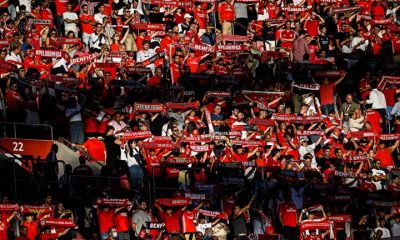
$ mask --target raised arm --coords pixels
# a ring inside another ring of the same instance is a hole
[[[397,140],[394,145],[393,145],[389,147],[388,146],[388,151],[391,153],[399,146],[400,140]]]

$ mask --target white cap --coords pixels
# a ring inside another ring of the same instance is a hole
[[[184,18],[193,18],[190,14],[186,13],[184,16]]]

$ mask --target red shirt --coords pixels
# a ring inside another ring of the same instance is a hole
[[[55,0],[56,8],[57,16],[62,16],[65,11],[66,13],[66,6],[65,4],[70,1],[68,0]]]
[[[269,167],[279,167],[281,166],[281,162],[278,159],[276,160],[271,157],[269,157],[266,162],[266,166]]]
[[[175,22],[177,25],[183,23],[184,21],[184,16],[183,14],[179,14],[175,13],[174,16]]]
[[[146,161],[146,168],[149,176],[153,176],[153,166],[154,168],[154,176],[156,177],[161,175],[161,171],[160,168],[157,167],[160,166],[160,158],[156,156],[147,156]]]
[[[129,231],[130,226],[128,218],[128,213],[123,211],[124,212],[120,212],[114,216],[114,222],[117,232],[125,232]]]
[[[396,88],[386,88],[382,90],[382,92],[385,96],[386,102],[388,107],[389,106],[394,106],[395,104],[395,98],[396,92]]]
[[[201,60],[201,56],[199,57],[188,57],[186,64],[190,67],[190,72],[193,73],[197,73],[198,68],[200,60]]]
[[[94,16],[87,14],[81,14],[79,17],[81,25],[82,31],[84,33],[90,34],[94,32],[93,26],[92,25],[88,23],[84,23],[83,21],[85,20],[85,21],[89,20],[90,21],[95,21],[94,18]]]
[[[314,37],[318,35],[319,20],[313,20],[311,19],[305,22],[305,26],[304,26],[307,30],[308,34],[312,37]]]
[[[366,111],[366,121],[369,121],[371,124],[372,130],[377,133],[381,133],[382,131],[380,124],[381,118],[381,116],[377,111],[373,110],[370,110]]]
[[[331,83],[326,85],[324,84],[320,85],[320,101],[321,105],[334,104],[334,95],[335,83]]]
[[[148,81],[148,83],[147,83],[149,87],[155,87],[160,85],[161,79],[159,76],[155,76],[151,77]]]
[[[87,117],[85,118],[84,119],[84,132],[87,133],[96,133],[97,131],[98,126],[97,126],[98,124],[96,119],[91,117]]]
[[[365,89],[370,88],[370,79],[369,79],[364,78],[360,80],[359,87],[361,89]],[[371,90],[366,90],[365,92],[361,93],[361,98],[362,100],[366,100]]]
[[[32,223],[25,222],[24,221],[23,226],[27,227],[28,231],[27,237],[31,240],[35,240],[37,235],[38,235],[38,225],[37,221],[33,221]]]
[[[377,190],[375,184],[371,182],[364,181],[363,180],[357,188],[362,191],[368,191],[372,192]]]
[[[281,33],[281,34],[280,38],[291,39],[293,39],[295,35],[295,32],[292,30],[283,30]],[[283,42],[281,43],[281,47],[288,48],[292,49],[293,45],[293,41],[289,41],[291,42]]]
[[[206,25],[208,14],[207,15],[207,10],[203,10],[195,8],[194,11],[194,16],[198,23],[199,27],[199,29],[206,29]]]
[[[268,3],[267,5],[269,17],[269,19],[274,19],[278,18],[277,12],[278,8],[276,4]]]
[[[54,27],[53,16],[53,15],[50,9],[48,8],[44,9],[42,9],[40,13],[41,14],[41,18],[46,20],[50,20],[51,22],[49,28],[53,28]]]
[[[108,233],[109,229],[114,226],[113,219],[115,212],[115,210],[109,210],[108,212],[102,211],[104,210],[99,210],[98,214],[98,218],[99,226],[100,233]]]
[[[160,216],[162,220],[165,224],[166,229],[168,233],[179,232],[180,232],[180,218],[182,217],[183,213],[183,212],[181,209],[170,215],[166,214],[168,213],[162,212],[161,211]]]
[[[41,234],[40,236],[40,240],[57,240],[58,238],[58,233],[53,233],[55,234],[48,234],[50,235],[46,234]]]
[[[194,222],[195,218],[196,210],[192,210],[194,211],[185,211],[182,216],[182,232],[185,233],[193,233],[197,232],[196,229],[196,225],[195,227],[193,220]]]
[[[232,195],[226,195],[221,199],[221,203],[223,212],[226,212],[228,216],[232,213],[232,210],[235,204],[236,198]]]
[[[35,65],[34,60],[32,57],[28,56],[26,56],[23,61],[24,69],[27,70],[34,65]]]
[[[104,142],[101,141],[95,138],[89,138],[84,144],[84,145],[87,149],[88,154],[98,161],[105,161],[105,155],[104,153],[106,150]]]
[[[178,83],[178,79],[179,79],[181,73],[180,70],[180,65],[175,63],[174,61],[173,64],[172,62],[170,66],[171,72],[171,82],[172,80],[171,84],[175,84]]]
[[[161,49],[163,49],[168,55],[171,47],[171,44],[177,40],[172,37],[167,36],[165,37],[161,40],[160,45]]]
[[[6,219],[4,220],[0,220],[0,239],[3,240],[7,240],[8,238],[7,233],[7,229],[9,226],[9,224]]]
[[[242,153],[240,156],[238,153],[234,153],[233,155],[234,161],[239,162],[247,162],[248,156],[248,154],[246,153]]]
[[[10,110],[17,110],[21,108],[22,108],[22,99],[21,95],[18,92],[11,90],[6,93],[7,107]]]
[[[233,8],[232,5],[229,4],[225,2],[223,2],[219,5],[218,10],[219,14],[220,12],[220,17],[222,22],[227,21],[234,21],[235,17],[235,13]]]
[[[296,227],[297,225],[297,211],[296,206],[292,203],[286,202],[284,202],[279,205],[279,209],[278,210],[282,220],[284,226],[292,227]]]
[[[391,154],[388,149],[383,149],[385,150],[378,149],[375,156],[375,159],[377,159],[381,160],[381,167],[385,168],[389,166],[394,166],[394,162]]]

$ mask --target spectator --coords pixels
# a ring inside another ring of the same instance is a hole
[[[135,234],[135,237],[138,237],[142,229],[144,229],[146,222],[150,222],[151,220],[151,216],[146,212],[147,208],[147,204],[146,201],[141,201],[139,204],[139,209],[133,214],[132,219],[132,228]]]
[[[299,34],[293,43],[293,58],[295,62],[302,63],[305,61],[309,61],[308,60],[310,54],[310,50],[306,40],[304,39],[305,35],[305,31],[300,31]]]

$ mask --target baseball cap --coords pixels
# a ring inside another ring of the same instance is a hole
[[[193,18],[190,14],[186,13],[184,16],[184,18]]]

